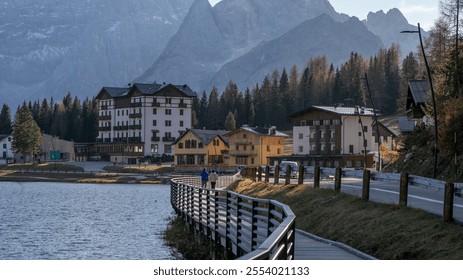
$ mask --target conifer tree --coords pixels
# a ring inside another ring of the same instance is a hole
[[[24,155],[30,155],[33,160],[35,156],[40,152],[42,140],[41,132],[39,127],[34,120],[30,111],[25,102],[22,107],[19,108],[15,115],[13,130],[13,142],[12,144],[14,152]]]
[[[12,130],[12,126],[11,113],[8,105],[4,103],[0,113],[0,135],[7,135],[11,134]]]

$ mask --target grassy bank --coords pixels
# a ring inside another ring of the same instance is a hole
[[[359,198],[325,189],[316,189],[306,185],[275,185],[245,180],[230,188],[236,192],[255,197],[275,199],[290,206],[297,217],[296,222],[296,227],[322,237],[344,243],[379,259],[463,259],[463,228],[457,225],[443,223],[442,218],[420,210],[409,208],[364,201]]]

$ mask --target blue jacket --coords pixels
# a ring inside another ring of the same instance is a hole
[[[204,181],[208,181],[209,174],[208,173],[206,170],[203,170],[201,174],[201,180]]]

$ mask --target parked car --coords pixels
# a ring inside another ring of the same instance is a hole
[[[288,166],[292,167],[291,168],[290,178],[296,178],[298,177],[298,173],[299,167],[298,163],[293,161],[283,161],[279,164],[280,168],[280,175],[279,173],[280,178],[284,178],[286,175],[286,171]]]

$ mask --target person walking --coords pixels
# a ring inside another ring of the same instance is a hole
[[[210,175],[209,176],[209,180],[211,184],[211,188],[214,189],[215,189],[216,182],[218,181],[219,177],[217,173],[216,174],[215,170],[212,170]]]
[[[209,179],[209,175],[205,167],[201,173],[201,180],[202,184],[201,186],[202,188],[206,188],[207,187],[207,183]]]

